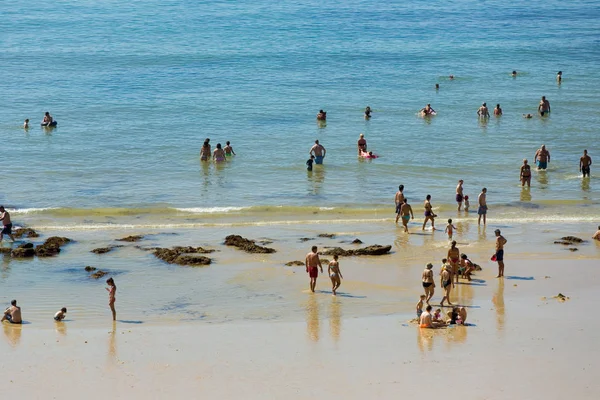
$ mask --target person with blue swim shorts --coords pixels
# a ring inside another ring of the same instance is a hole
[[[548,150],[546,149],[545,145],[542,145],[540,149],[539,148],[535,154],[534,161],[537,165],[539,171],[540,169],[544,170],[548,167],[547,166],[550,161],[550,154]]]
[[[314,155],[316,164],[323,164],[324,157],[326,156],[326,149],[321,144],[320,145],[318,140],[315,140],[315,143],[310,150],[309,153],[312,157]]]

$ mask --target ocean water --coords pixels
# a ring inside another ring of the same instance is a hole
[[[600,152],[597,130],[599,120],[600,4],[592,1],[508,3],[499,1],[469,1],[434,4],[413,1],[377,3],[361,1],[237,1],[196,2],[176,1],[80,1],[53,2],[19,1],[3,5],[0,40],[2,70],[0,130],[4,160],[0,202],[22,212],[43,208],[64,209],[57,218],[81,208],[84,214],[123,214],[122,210],[155,210],[159,215],[169,209],[197,212],[253,207],[342,208],[392,209],[393,194],[400,183],[417,209],[427,193],[432,194],[434,205],[452,205],[456,180],[465,179],[465,192],[475,200],[481,186],[488,186],[490,205],[507,206],[550,200],[560,205],[585,203],[588,217],[599,217],[595,179],[581,181],[577,161],[586,147],[594,159]],[[532,191],[522,194],[518,180],[521,159],[530,159],[543,142],[553,155],[548,173],[534,173]],[[207,136],[214,145],[230,140],[237,155],[224,165],[199,162],[199,148]],[[325,165],[308,174],[304,164],[315,138],[328,149]],[[479,123],[474,112],[484,100],[491,107],[500,102],[505,116]],[[362,132],[380,159],[357,160],[356,141]],[[525,120],[522,113],[534,113],[542,94],[551,101],[552,116]],[[45,131],[38,124],[46,110],[59,122],[57,130]],[[428,102],[439,112],[432,120],[422,120],[415,113]],[[326,127],[317,125],[314,117],[320,108],[329,112]],[[375,111],[368,122],[361,115],[367,104]],[[555,83],[557,70],[565,72],[562,86]],[[26,133],[20,126],[29,117],[32,126]],[[517,79],[510,76],[512,69],[519,72]],[[577,207],[564,207],[578,215]]]

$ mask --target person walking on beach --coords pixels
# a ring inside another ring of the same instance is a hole
[[[550,161],[550,152],[546,149],[545,145],[542,145],[540,149],[537,150],[534,157],[534,161],[537,165],[537,169],[540,170],[546,170],[547,166]]]
[[[310,148],[309,154],[315,156],[315,163],[318,164],[323,164],[323,160],[326,155],[326,149],[321,144],[320,145],[318,140],[315,140],[315,144]]]
[[[341,284],[341,279],[343,279],[339,266],[338,255],[333,255],[333,261],[330,261],[328,265],[328,274],[331,280],[332,284],[332,290],[333,296],[337,296],[337,290]]]
[[[432,206],[430,201],[432,196],[428,194],[424,203],[424,213],[425,219],[423,225],[422,230],[425,230],[426,225],[429,220],[431,221],[432,231],[436,229],[434,225],[434,220],[437,215],[433,214]]]
[[[456,196],[455,196],[457,204],[458,204],[458,211],[461,211],[463,199],[463,185],[464,181],[462,179],[458,181],[458,184],[456,188]]]
[[[477,114],[479,118],[489,118],[490,116],[489,111],[485,102],[484,102],[480,108],[478,109]]]
[[[542,117],[543,116],[546,114],[550,113],[551,109],[550,110],[550,105],[549,101],[544,97],[543,95],[538,106],[538,111]]]
[[[425,294],[426,298],[425,300],[428,305],[435,292],[435,286],[432,268],[433,268],[433,263],[428,263],[425,269],[422,274],[422,284]]]
[[[456,241],[451,241],[451,247],[448,251],[447,255],[447,259],[448,259],[452,269],[452,274],[455,278],[455,282],[458,283],[459,278],[460,256],[460,250],[456,247],[457,243]]]
[[[22,322],[21,309],[18,305],[17,307],[17,303],[16,299],[11,301],[11,306],[6,309],[2,318],[0,322],[7,321],[13,324],[21,324]]]
[[[362,132],[359,136],[358,142],[357,143],[358,151],[358,155],[361,155],[361,152],[367,152],[367,143],[363,133]]]
[[[9,212],[5,210],[4,206],[0,206],[0,220],[2,221],[3,227],[2,231],[0,233],[0,241],[1,243],[3,239],[3,235],[9,235],[9,236],[14,243],[15,239],[12,233],[12,226],[11,218]]]
[[[399,185],[399,189],[395,195],[396,214],[396,223],[398,222],[400,215],[400,209],[403,203],[404,199],[404,195],[403,193],[404,187],[403,185]]]
[[[590,176],[590,167],[592,164],[592,160],[590,156],[588,154],[587,150],[584,150],[583,155],[580,159],[580,172],[582,172],[583,176],[583,177]]]
[[[396,219],[396,223],[398,221],[398,217],[399,215],[402,219],[402,223],[404,228],[404,232],[409,233],[407,225],[411,218],[414,219],[414,216],[412,208],[408,203],[406,198],[404,198],[399,212]]]
[[[444,291],[444,295],[439,305],[442,307],[444,306],[444,301],[448,301],[448,305],[453,305],[450,300],[450,293],[453,285],[452,280],[451,266],[448,264],[446,259],[442,259],[444,264],[441,271],[440,277],[441,281],[441,285]]]
[[[496,239],[495,250],[496,250],[495,255],[495,259],[498,264],[498,274],[497,278],[504,277],[504,259],[503,261],[504,253],[504,245],[508,242],[501,234],[500,228],[495,230]]]
[[[527,182],[527,187],[530,187],[531,177],[531,169],[527,159],[523,159],[523,164],[520,169],[520,180],[522,184],[523,188]]]
[[[306,271],[309,275],[310,279],[310,288],[311,292],[315,293],[316,282],[318,275],[318,268],[323,274],[323,270],[319,256],[317,250],[318,250],[317,246],[312,246],[311,252],[309,252],[306,256],[305,262],[306,266]]]
[[[115,301],[116,299],[115,297],[117,288],[113,279],[114,278],[108,278],[106,282],[109,287],[105,288],[109,293],[109,306],[111,310],[113,319],[114,322],[116,319]]]
[[[485,188],[484,187],[478,197],[478,225],[482,224],[481,223],[482,218],[483,216],[483,224],[486,225],[486,216],[488,208],[487,205],[486,197],[487,189]]]

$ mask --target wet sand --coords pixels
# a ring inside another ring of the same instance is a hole
[[[3,394],[29,397],[80,398],[83,392],[89,398],[146,398],[204,396],[214,398],[306,398],[318,396],[350,398],[397,398],[398,394],[418,395],[421,385],[449,399],[469,398],[480,399],[594,398],[600,385],[595,378],[599,362],[594,356],[600,349],[595,297],[600,285],[597,260],[546,260],[516,259],[513,255],[507,262],[507,279],[494,279],[491,268],[484,270],[473,285],[458,284],[457,301],[468,306],[470,326],[435,330],[422,330],[405,322],[412,317],[413,303],[398,302],[396,311],[385,315],[355,317],[343,296],[336,298],[327,293],[302,294],[304,311],[302,320],[273,322],[265,320],[212,323],[137,324],[132,321],[111,322],[103,319],[99,328],[84,328],[74,323],[48,323],[52,328],[39,328],[32,324],[2,327],[5,340],[0,340],[1,364],[5,379]],[[571,298],[563,303],[551,297],[560,292]],[[419,293],[418,280],[408,289],[415,298]],[[294,277],[304,284],[305,276]]]

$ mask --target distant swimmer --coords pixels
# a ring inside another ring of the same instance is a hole
[[[456,77],[453,75],[449,75],[449,79],[452,80]]]
[[[226,161],[225,151],[222,148],[221,143],[217,143],[217,145],[213,153],[213,160],[216,162],[221,162]]]
[[[106,282],[109,287],[105,288],[107,292],[108,290],[109,296],[109,306],[111,310],[113,319],[114,322],[116,319],[116,309],[115,311],[116,292],[117,288],[113,279],[114,278],[109,278]]]
[[[2,222],[3,228],[1,232],[0,233],[0,242],[2,242],[4,234],[9,235],[9,236],[14,243],[15,239],[12,233],[12,229],[13,223],[12,225],[10,214],[9,212],[5,210],[4,206],[0,206],[0,221]]]
[[[309,252],[306,256],[305,262],[306,266],[306,271],[309,275],[310,279],[310,288],[311,292],[315,293],[316,282],[318,275],[318,267],[323,274],[323,269],[319,258],[317,246],[312,246],[311,252]]]
[[[67,308],[65,307],[61,308],[58,312],[56,312],[54,316],[54,320],[58,322],[63,321],[66,316],[67,312]]]
[[[434,264],[428,263],[425,269],[422,274],[422,284],[426,297],[425,301],[429,306],[429,303],[434,294],[435,290],[435,285],[432,268]]]
[[[315,140],[315,144],[310,148],[309,154],[315,156],[315,163],[318,164],[323,164],[324,157],[326,156],[326,149],[321,144],[320,145],[318,140]]]
[[[434,225],[434,219],[438,216],[434,214],[430,200],[431,200],[431,195],[427,194],[425,202],[424,200],[424,214],[425,218],[422,229],[423,231],[428,221],[431,221],[432,230],[436,230],[435,226]]]
[[[477,114],[479,118],[489,118],[490,116],[489,111],[485,102],[484,102],[480,108],[478,109]]]
[[[496,240],[496,245],[495,260],[498,264],[498,274],[497,278],[504,277],[504,263],[503,259],[504,255],[504,245],[508,242],[501,234],[500,228],[495,230]]]
[[[21,309],[17,304],[17,300],[12,300],[11,302],[11,306],[6,309],[2,318],[0,322],[7,321],[12,324],[22,324],[22,320]]]
[[[598,226],[598,230],[596,232],[592,237],[592,239],[594,239],[600,241],[600,226]]]
[[[533,115],[528,113],[529,114],[523,114],[523,116],[524,118],[529,119],[533,118]]]
[[[23,127],[25,130],[29,129],[29,119],[25,119],[23,126]]]
[[[426,106],[419,111],[422,117],[423,116],[432,116],[437,114],[437,112],[432,108],[430,104],[427,104]]]
[[[343,279],[339,266],[338,255],[333,255],[333,261],[330,261],[328,265],[328,274],[332,283],[332,290],[333,296],[337,296],[337,290],[341,284],[341,279]]]
[[[317,115],[316,114],[316,119],[320,121],[325,121],[327,116],[327,113],[321,109]]]
[[[486,198],[487,189],[485,188],[484,187],[478,197],[478,225],[482,224],[481,223],[482,218],[483,216],[483,224],[486,225],[486,216],[488,208]]]
[[[367,152],[360,152],[360,157],[367,158],[379,158],[379,156],[375,154],[371,151]]]
[[[205,141],[202,146],[200,152],[200,160],[203,161],[208,161],[211,156],[211,149],[209,144],[208,141]]]
[[[230,141],[227,141],[224,149],[225,153],[225,155],[229,157],[236,154],[233,150],[232,145],[231,147]]]
[[[562,71],[558,71],[556,78],[557,83],[560,84],[562,81]]]
[[[500,105],[501,104],[497,104],[494,110],[494,116],[499,117],[500,115],[501,117],[503,113],[501,108]]]
[[[364,114],[364,118],[367,120],[371,118],[371,115],[372,111],[369,105],[365,109]]]
[[[548,100],[544,97],[543,95],[538,106],[538,111],[542,117],[543,116],[551,112],[550,104]]]
[[[456,194],[455,199],[458,205],[458,211],[461,211],[461,209],[463,201],[463,185],[464,181],[462,179],[458,181],[458,184],[456,188]]]
[[[590,175],[590,167],[592,164],[592,160],[590,156],[588,155],[587,150],[584,150],[583,155],[580,159],[580,172],[582,172],[584,178],[585,176],[589,177]]]
[[[57,123],[49,113],[50,112],[45,112],[44,118],[43,119],[41,123],[41,126],[46,127],[54,127],[58,124]]]
[[[312,155],[311,154],[310,159],[309,158],[306,162],[308,172],[313,170],[313,164],[316,156]]]
[[[397,213],[396,219],[396,223],[398,222],[400,215],[400,209],[403,203],[405,198],[403,193],[404,187],[404,185],[399,185],[398,191],[396,192],[395,197],[396,215]]]
[[[440,89],[440,86],[437,82],[435,85],[435,89],[438,90]]]
[[[542,145],[540,149],[537,150],[535,154],[534,161],[536,163],[538,171],[539,170],[546,170],[547,166],[550,161],[550,152],[546,149],[545,145]]]
[[[527,159],[523,159],[523,164],[520,169],[520,180],[522,184],[524,187],[526,183],[528,187],[530,187],[531,177],[531,169]]]
[[[414,220],[414,216],[412,208],[408,203],[408,199],[404,198],[397,217],[396,218],[396,222],[398,221],[398,217],[402,217],[402,223],[404,228],[404,232],[408,233],[408,223],[412,217]]]
[[[363,133],[362,132],[359,136],[358,143],[357,141],[358,153],[360,156],[361,152],[367,152],[367,142],[365,138]]]
[[[517,77],[517,71],[515,70],[513,70],[511,75],[513,78]]]

